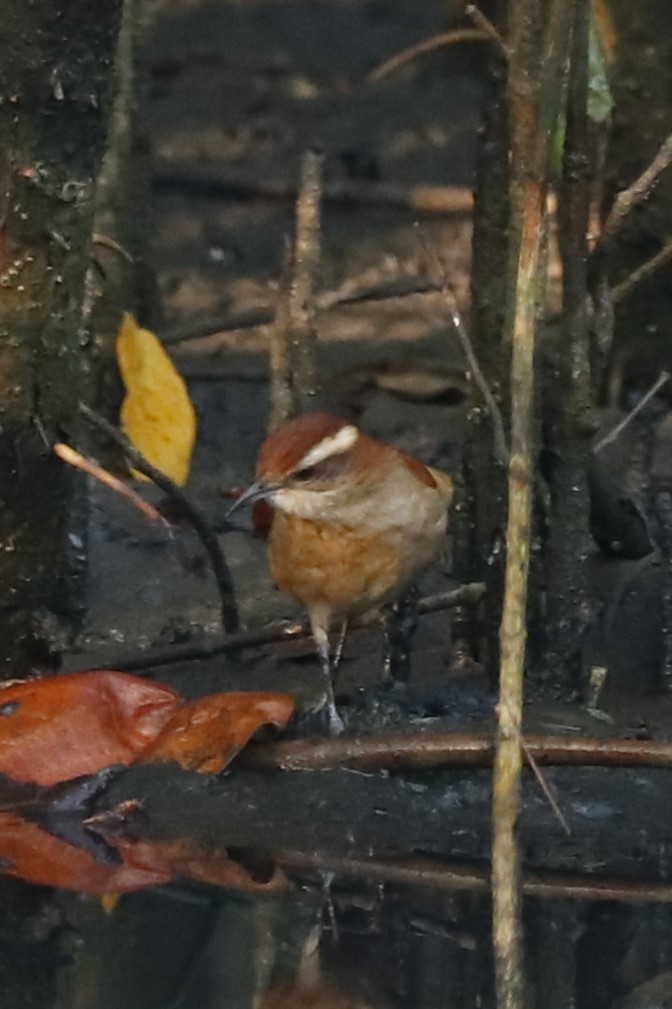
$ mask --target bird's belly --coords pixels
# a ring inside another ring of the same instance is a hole
[[[439,530],[431,542],[407,543],[392,534],[375,530],[354,531],[347,527],[276,513],[271,535],[270,554],[271,573],[278,586],[309,607],[320,605],[326,607],[334,617],[357,615],[373,609],[398,596],[429,561],[438,548],[442,537]]]

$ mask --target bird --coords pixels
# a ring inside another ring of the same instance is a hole
[[[329,632],[340,621],[343,638],[348,621],[356,617],[365,619],[401,597],[436,556],[444,545],[454,485],[450,475],[428,466],[399,449],[368,436],[350,421],[327,413],[309,413],[284,422],[269,435],[260,448],[256,464],[256,478],[234,504],[229,514],[241,506],[267,500],[274,512],[269,541],[270,570],[276,585],[305,606],[325,680],[325,698],[330,734],[337,734],[344,728],[334,700]]]

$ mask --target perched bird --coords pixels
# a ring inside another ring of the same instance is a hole
[[[330,730],[336,734],[342,726],[334,701],[330,661],[329,633],[335,621],[346,627],[348,619],[372,613],[388,602],[397,600],[438,553],[444,541],[453,489],[451,476],[427,466],[403,452],[363,434],[350,422],[322,412],[299,417],[280,426],[261,446],[256,465],[257,480],[243,493],[233,508],[267,499],[275,511],[269,546],[270,571],[277,585],[305,605],[325,677]]]

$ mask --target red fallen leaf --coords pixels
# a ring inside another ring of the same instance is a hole
[[[228,858],[227,853],[210,853],[188,841],[154,842],[137,842],[115,839],[109,843],[117,849],[121,862],[114,865],[102,864],[90,853],[50,834],[34,823],[23,820],[17,813],[3,812],[0,816],[0,874],[10,875],[31,883],[73,890],[92,895],[129,892],[165,884],[179,878],[193,880],[247,891],[264,892],[280,890],[286,888],[286,880],[280,870],[274,869],[267,878],[255,878],[240,864]]]
[[[0,690],[0,772],[18,780],[50,785],[96,771],[113,764],[128,764],[156,737],[181,701],[180,695],[172,689],[121,672],[99,671],[79,674],[70,674],[13,685]]]
[[[294,711],[294,701],[290,695],[252,692],[223,693],[188,702],[170,688],[120,672],[102,671],[65,675],[22,683],[0,690],[0,772],[16,780],[48,786],[97,771],[113,764],[127,765],[137,761],[177,761],[182,767],[208,774],[223,769],[261,726],[268,724],[284,727]]]
[[[288,694],[247,692],[230,692],[207,697],[185,704],[176,710],[156,740],[138,755],[135,762],[158,762],[175,761],[185,769],[205,773],[215,773],[222,770],[246,744],[259,728],[269,724],[281,729],[286,726],[294,710],[294,699]]]
[[[141,865],[124,864],[106,865],[98,862],[93,855],[51,835],[33,823],[25,821],[16,813],[4,812],[0,814],[0,872],[37,884],[76,890],[89,894],[103,894],[111,892],[129,892],[148,887],[165,884],[171,880],[171,868],[158,863]]]
[[[108,842],[116,848],[126,866],[149,872],[169,871],[173,879],[182,878],[230,888],[254,892],[273,892],[285,889],[287,885],[286,876],[274,866],[266,878],[257,878],[239,863],[229,858],[225,851],[214,852],[204,849],[188,839],[156,842],[112,839]]]

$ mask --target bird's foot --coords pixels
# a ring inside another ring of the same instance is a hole
[[[343,721],[334,703],[330,702],[325,706],[325,710],[328,734],[333,737],[339,736],[344,732],[345,726]]]
[[[303,711],[301,718],[301,732],[308,735],[326,735],[330,737],[337,737],[345,731],[345,724],[335,704],[328,697],[324,696]]]

